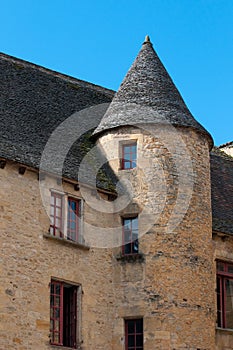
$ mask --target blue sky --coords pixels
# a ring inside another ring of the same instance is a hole
[[[116,90],[133,61],[139,50],[146,34],[150,35],[155,49],[181,93],[190,110],[198,121],[208,129],[217,145],[233,140],[232,120],[233,116],[233,0],[116,0],[83,1],[79,0],[9,0],[1,3],[0,22],[0,51],[78,78]]]

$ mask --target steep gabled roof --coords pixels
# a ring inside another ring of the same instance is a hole
[[[212,140],[209,134],[193,117],[168,73],[153,48],[148,36],[147,36],[138,55],[114,97],[112,102],[98,127],[93,134],[96,134],[120,126],[125,125],[147,123],[171,123],[172,125],[192,127],[207,135]],[[139,113],[127,113],[127,106],[134,105],[139,107]],[[149,111],[143,115],[140,107],[146,107]]]

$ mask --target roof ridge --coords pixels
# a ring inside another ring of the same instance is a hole
[[[232,145],[233,147],[233,141],[229,141],[229,142],[219,145],[218,148],[223,148],[229,146],[231,146]]]
[[[62,79],[68,82],[74,83],[78,83],[79,85],[83,87],[87,87],[96,91],[108,93],[111,98],[115,92],[114,90],[103,87],[99,85],[88,82],[84,80],[79,79],[66,74],[62,73],[56,71],[34,63],[29,61],[6,54],[2,52],[0,52],[0,59],[2,59],[10,61],[13,63],[19,63],[25,66],[26,67],[30,67],[38,70],[44,73],[52,75],[55,77]]]

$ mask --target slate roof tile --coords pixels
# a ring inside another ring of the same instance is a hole
[[[94,135],[112,128],[124,125],[134,125],[144,123],[154,123],[165,124],[170,123],[174,125],[191,127],[205,134],[208,138],[212,147],[212,138],[208,132],[196,121],[187,107],[184,101],[172,80],[155,51],[148,37],[146,37],[146,41],[143,44],[141,49],[114,97],[100,124],[95,131]],[[138,114],[136,111],[138,108]]]

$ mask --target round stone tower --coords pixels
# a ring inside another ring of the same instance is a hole
[[[119,226],[123,227],[122,241],[113,250],[113,281],[115,297],[115,317],[113,331],[113,350],[124,349],[124,342],[130,349],[130,341],[138,350],[142,341],[142,330],[139,331],[138,340],[135,332],[129,329],[132,325],[139,324],[139,328],[143,326],[143,338],[144,350],[185,350],[213,350],[215,346],[215,284],[212,241],[212,234],[209,151],[212,146],[212,139],[209,133],[194,119],[170,77],[154,50],[149,38],[147,37],[135,61],[127,74],[101,122],[94,133],[111,166],[119,179],[131,183],[127,188],[130,200],[126,201],[125,206],[117,207]],[[125,337],[121,336],[125,328]]]

